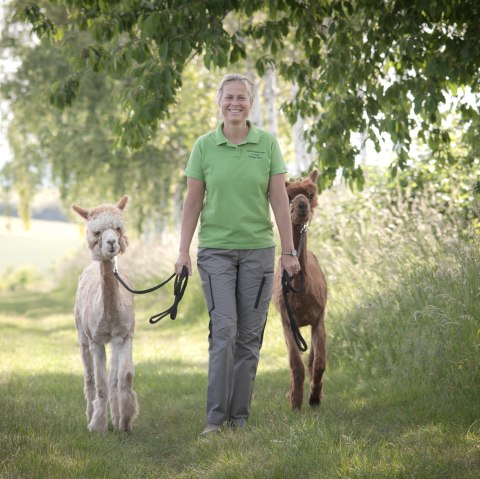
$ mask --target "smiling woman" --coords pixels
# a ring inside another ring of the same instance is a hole
[[[287,171],[277,139],[274,135],[255,126],[248,118],[253,102],[253,83],[248,77],[234,73],[224,75],[217,92],[217,103],[223,120],[216,129],[201,136],[195,143],[185,171],[187,178],[187,195],[184,203],[179,254],[174,268],[179,275],[185,266],[191,275],[192,268],[189,250],[197,223],[200,217],[198,268],[210,317],[208,388],[206,413],[207,424],[201,436],[220,432],[224,425],[233,429],[246,427],[250,412],[250,406],[266,321],[266,316],[272,293],[275,250],[273,227],[270,217],[270,204],[275,216],[283,251],[293,251],[293,243],[284,175]],[[298,259],[288,253],[282,256],[281,264],[291,276],[299,266]]]

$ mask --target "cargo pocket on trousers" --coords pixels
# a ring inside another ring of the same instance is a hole
[[[209,316],[211,316],[211,312],[215,309],[215,306],[213,292],[211,275],[200,267],[197,262],[197,267],[199,271],[201,279],[202,287],[204,294],[205,299],[207,306]]]
[[[254,309],[262,313],[262,314],[267,312],[270,301],[271,300],[273,284],[273,279],[274,273],[269,271],[264,273],[257,293],[254,305]]]

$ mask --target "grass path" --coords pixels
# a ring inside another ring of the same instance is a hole
[[[270,478],[274,479],[307,478],[444,478],[475,479],[480,477],[480,423],[474,421],[479,406],[467,391],[433,391],[427,386],[408,390],[389,377],[356,377],[348,363],[337,362],[326,374],[324,401],[320,409],[291,412],[285,397],[288,384],[288,370],[279,318],[271,311],[252,406],[252,415],[247,432],[228,433],[202,440],[197,436],[203,427],[207,360],[206,340],[207,326],[205,317],[192,322],[181,316],[174,322],[165,320],[155,326],[148,325],[144,311],[137,312],[137,331],[134,344],[136,371],[135,385],[141,408],[132,437],[112,432],[102,435],[88,433],[85,420],[81,363],[69,302],[57,294],[24,296],[16,293],[0,297],[0,478],[183,478]]]

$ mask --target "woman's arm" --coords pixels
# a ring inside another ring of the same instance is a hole
[[[278,174],[270,177],[269,188],[269,198],[275,217],[276,222],[280,237],[282,251],[287,252],[292,251],[294,247],[290,214],[289,201],[285,185],[285,174]],[[300,265],[296,257],[289,255],[281,255],[281,264],[290,276],[292,276],[300,271]]]
[[[187,180],[187,193],[184,202],[183,207],[181,227],[181,234],[178,258],[175,263],[175,273],[180,274],[182,270],[183,266],[187,266],[189,274],[192,275],[192,268],[190,254],[190,246],[198,221],[201,210],[203,206],[203,202],[205,193],[205,185],[203,181],[188,177]]]

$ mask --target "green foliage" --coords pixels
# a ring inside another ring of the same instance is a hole
[[[58,186],[66,210],[75,202],[87,207],[108,201],[116,201],[123,194],[132,195],[131,212],[132,230],[164,229],[171,220],[178,221],[183,185],[182,172],[195,138],[199,133],[198,124],[213,126],[212,113],[214,87],[206,76],[200,59],[193,60],[182,74],[188,81],[176,98],[178,115],[166,117],[159,123],[154,134],[143,123],[157,115],[156,99],[130,115],[120,99],[128,79],[121,79],[95,67],[93,57],[99,58],[103,49],[88,46],[90,34],[76,31],[66,32],[61,43],[44,41],[35,45],[28,44],[22,36],[10,29],[4,33],[3,43],[12,55],[22,59],[22,63],[15,75],[5,79],[0,88],[9,105],[12,114],[8,129],[9,140],[15,159],[3,167],[2,174],[5,188],[16,189],[20,197],[24,220],[28,221],[30,205],[35,192],[47,182]],[[146,86],[160,95],[166,94],[163,84],[169,71],[168,66],[157,71],[149,62],[136,67],[135,73],[141,90]],[[78,48],[92,67],[76,72],[68,62],[62,45],[71,50]],[[116,133],[120,134],[125,121],[138,123],[139,128],[130,129],[125,134],[137,148],[126,147],[119,142]],[[198,97],[198,89],[202,83],[207,92]],[[51,14],[63,19],[62,9]],[[48,106],[48,97],[58,108]],[[192,122],[192,104],[196,111]],[[67,107],[75,98],[74,107]]]
[[[196,56],[202,56],[206,68],[225,67],[249,56],[261,76],[267,65],[275,65],[283,79],[297,84],[299,89],[295,98],[285,104],[284,111],[293,123],[299,113],[310,123],[305,137],[318,153],[317,164],[322,174],[322,186],[330,186],[339,168],[348,184],[364,184],[363,170],[355,163],[356,149],[350,142],[350,132],[364,133],[379,148],[385,133],[393,142],[397,156],[391,170],[406,169],[414,128],[434,152],[453,162],[448,131],[443,124],[447,95],[463,97],[465,85],[470,86],[474,94],[478,93],[480,52],[477,26],[480,12],[477,0],[438,0],[427,2],[409,2],[390,0],[386,2],[304,1],[286,2],[282,0],[263,2],[256,0],[219,2],[215,0],[188,2],[178,0],[166,2],[144,1],[86,2],[64,0],[59,2],[11,2],[17,12],[14,21],[24,21],[31,25],[32,32],[46,39],[53,39],[68,55],[75,69],[52,88],[52,102],[60,106],[70,105],[77,95],[85,72],[92,71],[120,80],[119,99],[124,115],[118,118],[115,133],[123,147],[138,148],[151,140],[159,122],[166,118],[181,89],[186,65]],[[474,156],[477,144],[478,110],[463,100],[459,111],[467,132],[464,139],[467,150]],[[88,33],[90,37],[81,48],[70,43],[71,33],[79,30]]]
[[[393,178],[382,169],[366,168],[369,187],[369,199],[380,208],[389,207],[395,212],[400,205],[409,212],[414,211],[420,203],[433,208],[436,214],[441,213],[451,220],[461,218],[471,226],[480,218],[479,195],[475,190],[480,174],[480,163],[478,159],[472,160],[471,158],[458,156],[457,162],[444,164],[430,157],[421,158],[405,170],[400,172]],[[428,222],[429,218],[423,218]]]
[[[478,275],[479,259],[478,236],[464,218],[465,204],[453,202],[449,214],[428,191],[413,192],[410,198],[374,189],[356,194],[325,193],[321,199],[318,222],[313,228],[314,245],[326,270],[332,293],[329,300],[330,360],[340,365],[348,361],[360,374],[379,378],[394,377],[411,389],[419,379],[444,394],[453,394],[458,387],[468,390],[467,384],[478,385],[478,329],[480,284]]]
[[[37,287],[41,278],[41,276],[39,272],[32,268],[25,267],[20,269],[14,270],[7,270],[2,276],[0,282],[0,291],[22,291],[32,287]]]

